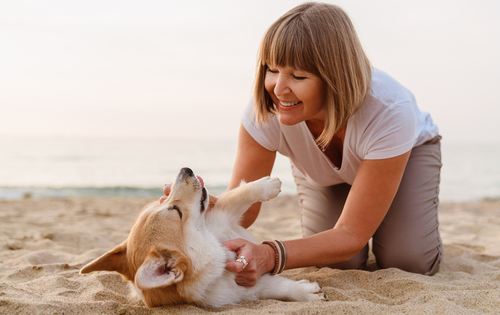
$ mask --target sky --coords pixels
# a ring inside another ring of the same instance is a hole
[[[304,1],[252,0],[173,1],[167,0],[118,1],[94,0],[78,1],[0,0],[0,137],[62,137],[145,138],[168,137],[205,138],[236,138],[241,114],[251,95],[258,44],[266,29],[285,12]],[[445,140],[456,143],[486,142],[500,144],[500,103],[498,93],[500,81],[500,2],[496,0],[424,0],[418,1],[384,0],[327,1],[343,7],[353,20],[368,56],[375,67],[384,70],[413,92],[422,111],[430,112]]]

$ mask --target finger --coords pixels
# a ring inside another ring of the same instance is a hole
[[[242,286],[246,286],[245,285],[247,282],[247,280],[243,277],[235,277],[235,281],[238,285]]]
[[[227,271],[234,273],[238,273],[242,271],[243,269],[243,264],[240,262],[226,262],[226,267],[225,267]]]
[[[236,283],[241,286],[247,287],[251,287],[255,286],[256,282],[257,281],[253,281],[246,279],[248,278],[240,277],[236,277],[235,280]]]
[[[226,241],[221,245],[233,252],[236,251],[246,245],[243,243],[238,239],[234,240]]]
[[[159,199],[159,203],[161,204],[169,197],[167,196],[161,196]]]
[[[163,187],[163,191],[166,196],[168,196],[170,194],[171,190],[172,184],[167,184]]]
[[[234,239],[236,240],[231,240],[223,242],[222,245],[229,249],[231,251],[236,251],[238,250],[246,244],[244,240],[242,239]]]

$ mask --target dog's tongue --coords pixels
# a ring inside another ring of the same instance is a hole
[[[204,187],[204,183],[203,179],[199,176],[198,175],[196,176],[201,184],[201,188],[203,189]]]

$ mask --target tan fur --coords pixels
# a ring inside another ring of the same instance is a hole
[[[133,282],[138,269],[151,257],[172,259],[179,265],[175,268],[183,272],[187,270],[190,264],[190,258],[180,249],[184,246],[181,220],[177,212],[171,210],[167,211],[156,211],[163,206],[156,202],[152,202],[141,209],[140,213],[135,219],[129,237],[123,243],[81,269],[80,273],[84,274],[96,271],[115,271],[121,274],[124,279]],[[176,285],[155,289],[151,289],[143,292],[144,299],[148,307],[152,307],[160,305],[184,303],[188,301],[180,296],[177,291]],[[166,204],[177,203],[182,203],[182,197],[186,198],[185,193],[178,196],[173,200],[169,200],[170,203],[164,202],[164,209]],[[183,213],[183,219],[188,220],[189,212]]]
[[[276,179],[265,178],[242,186],[219,197],[218,201],[210,211],[206,214],[209,198],[200,180],[188,169],[182,169],[173,185],[170,195],[162,204],[152,203],[143,208],[135,220],[127,240],[82,268],[80,273],[84,274],[96,271],[115,271],[121,274],[124,279],[131,282],[133,290],[148,307],[190,302],[208,306],[218,307],[227,304],[233,304],[246,299],[274,298],[285,300],[309,300],[322,299],[314,294],[320,291],[319,285],[306,282],[297,282],[287,279],[264,275],[254,288],[239,287],[234,281],[234,275],[224,270],[225,261],[234,261],[234,254],[221,245],[223,241],[240,237],[251,239],[251,235],[237,224],[245,210],[255,201],[265,201],[278,195],[281,183]]]

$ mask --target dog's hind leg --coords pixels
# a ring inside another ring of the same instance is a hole
[[[256,284],[255,288],[257,291],[260,299],[273,299],[285,301],[299,301],[303,302],[308,301],[314,301],[325,300],[326,298],[321,287],[318,283],[305,280],[296,281],[278,276],[263,275]]]

